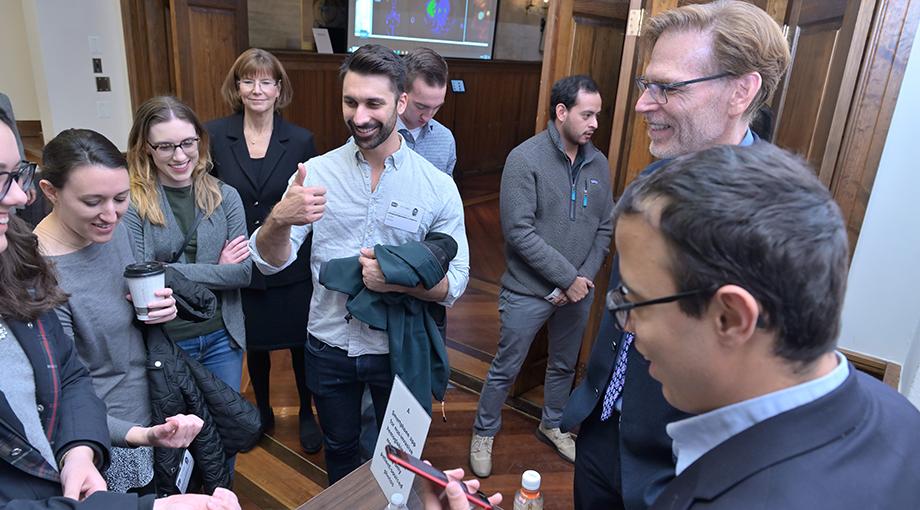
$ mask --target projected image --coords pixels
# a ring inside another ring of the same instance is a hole
[[[497,0],[356,0],[351,16],[352,26],[349,35],[349,45],[352,50],[364,42],[377,42],[391,47],[399,52],[419,46],[430,46],[446,56],[457,56],[477,58],[491,58],[491,46],[494,32]]]
[[[380,34],[416,38],[432,38],[463,41],[463,15],[466,1],[460,0],[430,0],[426,2],[402,0],[387,0],[374,3],[373,22],[373,31],[375,35]]]

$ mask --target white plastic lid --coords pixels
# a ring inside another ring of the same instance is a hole
[[[403,506],[406,499],[402,493],[393,493],[389,499],[390,504],[397,508]]]
[[[539,490],[541,482],[541,478],[540,474],[536,471],[532,470],[526,470],[522,476],[522,487],[527,490],[536,491],[534,490]]]

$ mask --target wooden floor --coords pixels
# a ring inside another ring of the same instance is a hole
[[[238,456],[234,490],[240,495],[244,508],[254,510],[294,508],[319,492],[325,485],[324,461],[322,452],[310,455],[301,450],[298,439],[298,401],[291,372],[289,351],[272,352],[272,402],[276,416],[275,430],[252,451]],[[522,472],[527,469],[537,469],[542,475],[547,510],[571,508],[573,467],[535,437],[534,432],[538,424],[537,419],[505,406],[503,410],[503,430],[496,438],[493,454],[493,475],[483,481],[483,489],[488,493],[501,492],[508,502],[519,485]],[[468,471],[468,448],[478,395],[470,390],[452,385],[446,396],[446,423],[436,411],[422,457],[443,468],[462,467]],[[251,389],[246,388],[243,393],[252,401]]]

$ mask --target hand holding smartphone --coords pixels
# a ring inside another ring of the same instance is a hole
[[[402,450],[387,444],[386,449],[386,454],[388,459],[412,472],[417,474],[443,488],[447,486],[450,480],[445,473],[437,469]],[[465,483],[461,482],[459,485],[463,490],[468,501],[472,504],[485,510],[500,510],[489,502],[485,494],[480,491],[474,493],[470,493]]]

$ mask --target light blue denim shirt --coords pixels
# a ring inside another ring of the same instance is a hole
[[[679,475],[698,459],[717,446],[732,437],[761,422],[795,408],[813,402],[835,390],[845,381],[849,373],[849,366],[845,357],[837,351],[838,366],[826,375],[808,382],[724,407],[706,413],[670,423],[666,428],[667,433],[673,440],[672,449],[676,459],[676,474]]]
[[[375,190],[371,192],[371,168],[353,140],[340,147],[306,162],[308,174],[304,186],[324,186],[327,202],[323,218],[311,225],[295,226],[290,230],[291,255],[285,263],[277,267],[266,262],[259,253],[256,243],[261,228],[253,233],[250,240],[250,250],[257,268],[265,275],[277,273],[293,262],[300,247],[309,233],[313,232],[311,263],[314,288],[310,305],[308,331],[319,340],[347,351],[349,356],[388,353],[388,340],[386,332],[373,330],[359,320],[346,321],[346,294],[326,289],[318,280],[321,265],[329,260],[359,255],[360,249],[378,244],[397,245],[423,240],[430,231],[452,235],[458,246],[456,257],[450,263],[448,273],[448,293],[443,305],[450,306],[463,294],[469,279],[469,248],[465,230],[463,208],[458,190],[453,180],[407,146],[401,138],[400,148],[385,160],[385,167]]]
[[[403,136],[408,146],[434,165],[435,167],[448,175],[452,175],[457,160],[455,140],[452,131],[434,119],[430,119],[419,131],[417,138],[407,129],[400,118],[397,118],[397,129]]]

